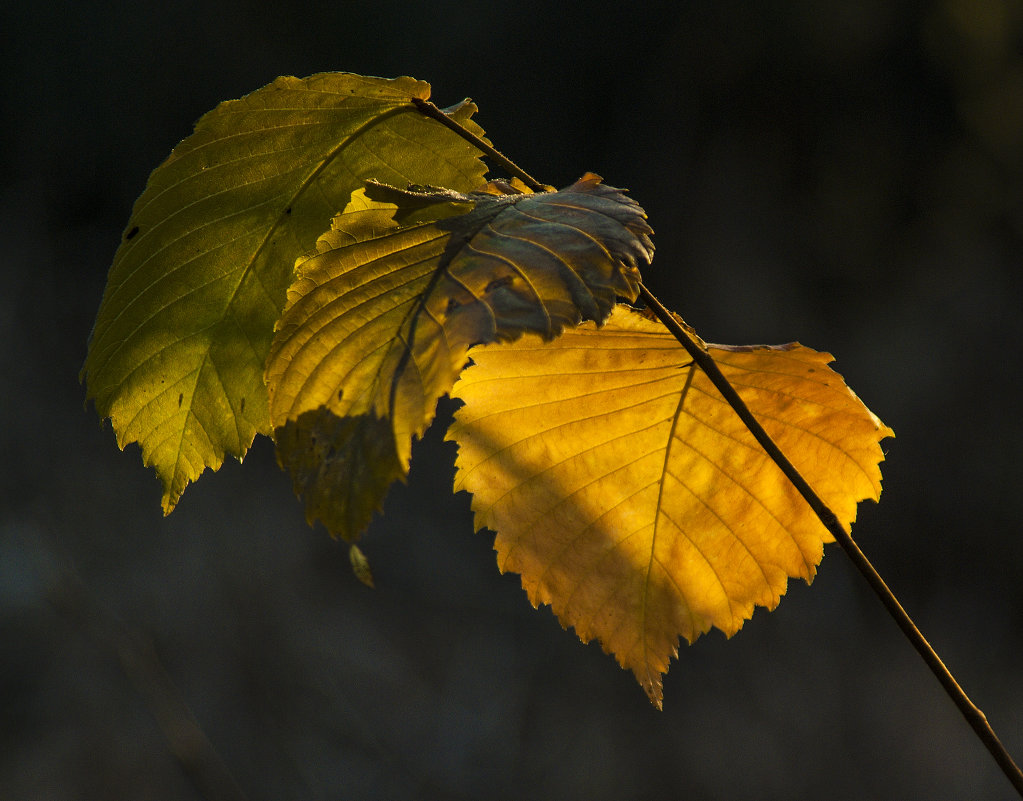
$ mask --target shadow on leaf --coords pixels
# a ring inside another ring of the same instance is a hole
[[[370,415],[340,417],[323,406],[301,414],[275,430],[278,461],[291,475],[294,491],[305,500],[307,521],[312,525],[316,520],[321,521],[332,535],[356,540],[381,506],[387,490],[395,480],[404,480],[406,472],[399,460],[390,423],[386,420]]]

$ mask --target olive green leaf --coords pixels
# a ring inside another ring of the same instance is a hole
[[[380,506],[389,486],[407,474],[412,442],[432,420],[437,400],[451,388],[473,344],[513,340],[528,331],[548,340],[583,320],[604,321],[618,297],[636,298],[640,266],[649,263],[653,250],[643,210],[620,190],[602,184],[598,176],[589,174],[562,191],[531,194],[519,184],[490,183],[485,191],[468,195],[420,186],[407,191],[373,184],[353,194],[351,202],[318,243],[316,252],[296,265],[296,274],[267,364],[266,378],[279,459],[291,472],[296,491],[305,497],[308,519],[323,521],[332,534],[355,540]]]
[[[242,457],[257,433],[271,433],[263,368],[297,257],[311,248],[334,214],[344,207],[353,192],[371,178],[396,184],[433,183],[468,191],[483,184],[485,171],[479,152],[454,132],[421,114],[412,101],[429,97],[430,85],[407,77],[390,80],[326,72],[303,79],[284,77],[238,100],[226,101],[200,119],[194,130],[153,173],[135,206],[112,266],[81,375],[100,415],[111,418],[119,446],[138,442],[145,464],[154,466],[164,486],[163,507],[169,513],[183,491],[207,467],[218,468],[226,454]],[[470,119],[476,107],[467,102],[447,111],[454,120],[477,135],[483,133]]]

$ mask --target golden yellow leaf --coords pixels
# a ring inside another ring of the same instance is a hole
[[[533,605],[550,604],[564,626],[573,626],[583,642],[595,638],[636,676],[654,704],[660,707],[662,678],[682,636],[691,642],[714,626],[732,636],[758,605],[774,609],[792,576],[812,580],[830,534],[671,334],[659,323],[620,305],[602,329],[584,326],[568,331],[550,348],[531,336],[510,344],[474,348],[470,353],[475,365],[464,371],[451,394],[465,401],[448,436],[459,444],[455,488],[471,492],[477,526],[495,530],[499,569],[518,573]],[[762,425],[847,529],[855,518],[857,501],[880,496],[880,440],[892,434],[827,365],[833,357],[795,344],[780,346],[710,346],[710,353]]]
[[[381,504],[389,486],[407,473],[412,440],[432,421],[437,399],[449,391],[473,344],[510,340],[529,330],[549,339],[582,320],[604,320],[619,296],[636,297],[640,264],[648,263],[653,249],[641,207],[590,173],[563,191],[528,194],[512,184],[491,184],[485,192],[468,195],[425,187],[402,190],[374,184],[358,191],[310,256],[300,259],[265,370],[280,461],[291,470],[296,491],[305,497],[308,520],[321,519],[333,535],[356,539]]]

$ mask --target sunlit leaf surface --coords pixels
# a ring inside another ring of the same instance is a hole
[[[135,206],[112,266],[82,373],[100,416],[110,417],[120,446],[137,441],[146,464],[154,466],[164,486],[163,507],[169,512],[186,486],[207,467],[218,468],[226,453],[242,457],[256,433],[271,433],[262,370],[297,256],[314,246],[317,238],[367,178],[396,184],[431,183],[467,191],[482,184],[485,169],[478,152],[455,133],[420,114],[410,100],[429,97],[429,84],[408,78],[389,80],[328,72],[303,79],[283,78],[240,99],[224,102],[200,119],[193,134],[179,144],[154,172]],[[469,118],[476,108],[466,102],[451,114],[474,133],[483,133]]]
[[[731,636],[758,606],[775,608],[791,576],[811,581],[829,533],[675,339],[658,323],[620,305],[603,329],[570,329],[550,348],[533,337],[470,351],[475,365],[464,371],[451,394],[465,401],[448,436],[458,443],[456,488],[471,491],[477,525],[495,530],[499,568],[518,573],[533,604],[550,604],[564,625],[573,627],[584,642],[595,638],[635,675],[654,703],[660,706],[662,678],[682,636],[691,642],[714,625]],[[832,356],[793,344],[773,347],[710,346],[711,354],[758,420],[847,528],[855,518],[857,501],[880,496],[880,440],[892,434],[828,366]]]
[[[309,520],[321,520],[333,534],[349,539],[357,537],[378,509],[390,484],[407,473],[412,440],[432,421],[437,400],[448,391],[465,362],[471,344],[510,340],[530,331],[547,340],[582,320],[604,320],[618,297],[636,297],[639,266],[648,264],[653,249],[642,209],[624,194],[589,174],[560,192],[527,193],[507,184],[490,184],[486,191],[469,195],[423,188],[409,192],[375,184],[358,192],[310,257],[300,261],[268,362],[266,376],[280,461],[291,470],[296,490],[305,497]]]

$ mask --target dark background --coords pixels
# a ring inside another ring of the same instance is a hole
[[[1023,758],[1023,480],[1019,346],[1023,325],[1023,3],[1006,0],[908,2],[420,3],[190,1],[146,4],[52,1],[0,5],[0,338],[0,797],[15,799],[194,799],[202,797],[176,763],[156,721],[169,689],[149,693],[161,665],[249,799],[1011,798],[1009,784],[841,552],[830,546],[813,587],[794,582],[776,613],[759,612],[731,642],[715,632],[681,651],[665,682],[665,712],[652,710],[635,681],[594,645],[583,646],[545,610],[532,611],[515,577],[497,574],[489,534],[473,534],[466,497],[449,494],[453,455],[434,430],[416,451],[410,485],[396,489],[363,543],[378,579],[372,592],[352,578],[344,547],[308,526],[267,442],[190,488],[171,517],[160,517],[158,484],[133,447],[123,454],[84,398],[77,376],[112,254],[146,177],[205,110],[284,75],[336,70],[427,79],[442,106],[471,95],[494,142],[541,180],[564,186],[589,169],[630,190],[651,216],[658,252],[646,282],[711,342],[800,342],[833,352],[848,383],[898,434],[888,445],[882,504],[862,506],[856,537],[1015,755]]]

